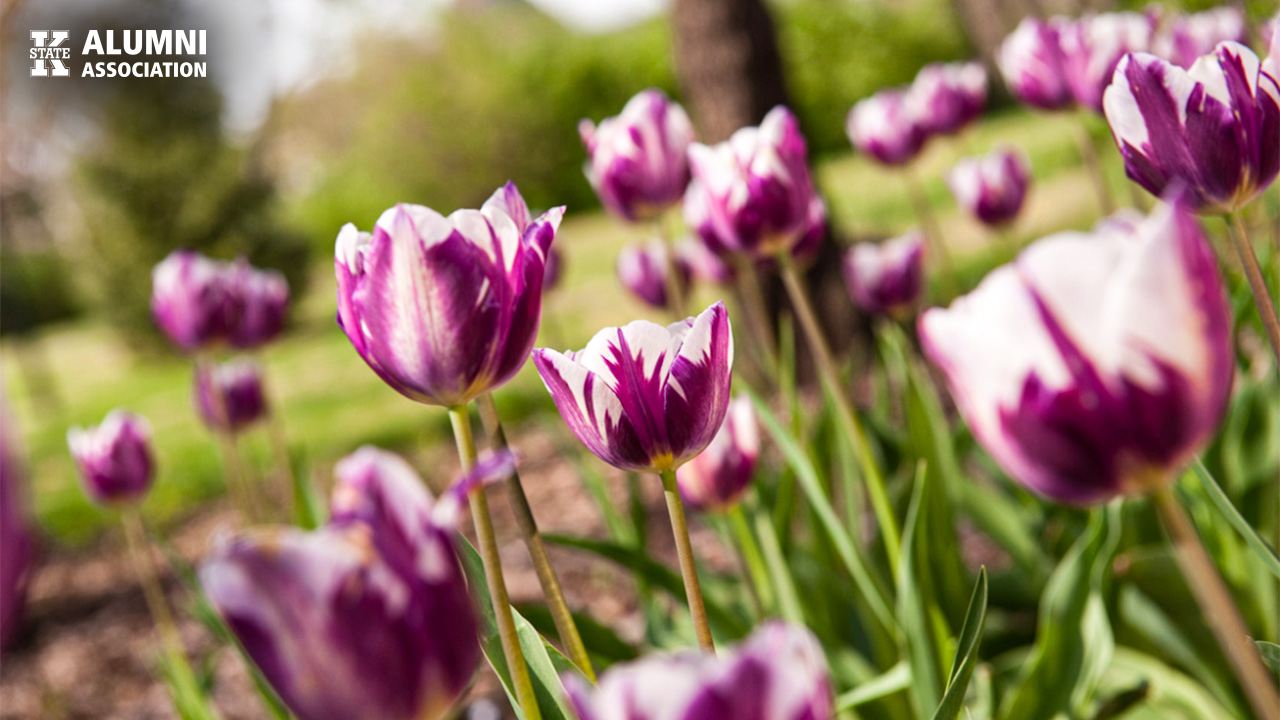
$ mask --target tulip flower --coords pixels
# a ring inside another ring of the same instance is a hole
[[[687,260],[678,252],[671,258],[666,245],[662,240],[656,239],[641,243],[627,245],[619,254],[616,267],[617,277],[623,286],[644,303],[657,308],[673,309],[682,303],[690,288],[691,270]],[[680,297],[674,300],[668,297],[672,289],[680,293]],[[674,281],[669,276],[673,271],[675,275]]]
[[[908,93],[909,100],[914,106],[919,125],[925,134],[951,135],[960,131],[979,116],[985,107],[987,95],[987,74],[981,63],[975,62],[960,63],[932,63],[924,67],[917,75]]]
[[[1189,71],[1147,53],[1128,55],[1116,69],[1114,81],[1105,94],[1106,116],[1125,162],[1127,176],[1152,193],[1160,196],[1173,183],[1183,183],[1190,189],[1201,212],[1219,214],[1240,210],[1272,183],[1280,169],[1280,89],[1275,78],[1262,70],[1256,54],[1240,44],[1229,42],[1220,44],[1213,54],[1199,58]]]
[[[35,540],[25,512],[24,489],[26,474],[13,443],[11,421],[6,409],[0,404],[0,412],[4,418],[4,427],[0,429],[0,651],[13,639],[19,627],[35,559]]]
[[[1002,43],[996,54],[996,61],[1011,93],[1022,103],[1044,110],[1057,110],[1069,107],[1074,100],[1065,65],[1066,61],[1061,44],[1061,35],[1071,21],[1065,18],[1043,19],[1027,16]]]
[[[459,210],[446,217],[424,206],[400,204],[382,213],[372,234],[359,232],[351,223],[343,227],[336,242],[335,267],[338,284],[338,322],[364,361],[390,386],[410,399],[434,405],[458,406],[505,383],[522,367],[533,344],[539,323],[546,257],[564,211],[557,207],[534,220],[515,186],[509,183],[495,192],[480,210]]]
[[[742,253],[756,257],[772,256],[799,243],[811,228],[816,195],[807,164],[807,147],[795,117],[787,108],[778,105],[768,113],[759,126],[739,129],[728,141],[712,146],[695,143],[689,148],[689,158],[694,180],[689,189],[685,205],[686,221],[718,252]]]
[[[225,269],[229,291],[236,308],[236,318],[230,330],[229,341],[232,346],[241,349],[252,349],[264,345],[276,337],[283,330],[289,303],[289,285],[280,271],[258,269],[242,260]]]
[[[658,90],[648,89],[639,93],[628,102],[619,116],[606,119],[597,126],[585,118],[579,125],[579,131],[589,156],[584,172],[605,208],[625,220],[635,222],[653,220],[680,200],[690,179],[687,151],[696,138],[693,127],[684,109]]]
[[[177,250],[153,268],[151,308],[155,322],[171,341],[181,349],[191,352],[210,348],[226,339],[236,319],[236,304],[228,286],[228,278],[221,264],[189,250]]]
[[[557,286],[562,278],[564,265],[563,254],[558,247],[552,246],[548,248],[544,265],[543,288],[544,293],[551,291]]]
[[[691,183],[684,202],[684,220],[707,250],[724,260],[743,251],[734,241],[725,242],[711,213],[713,199],[704,184],[696,180]],[[814,194],[810,198],[806,219],[798,230],[799,236],[790,246],[790,255],[797,263],[808,264],[818,253],[827,232],[827,219],[826,206],[821,196]],[[758,266],[769,268],[776,260],[772,255],[749,252]],[[733,265],[725,262],[725,268],[733,273]]]
[[[759,431],[753,407],[749,398],[741,397],[730,402],[725,419],[718,432],[704,450],[676,472],[682,499],[695,510],[722,512],[736,505],[750,487],[760,450]]]
[[[1029,247],[1015,261],[992,272],[972,293],[957,300],[949,309],[930,309],[920,319],[919,332],[927,356],[945,372],[953,396],[976,438],[1013,478],[1055,501],[1079,505],[1103,503],[1117,496],[1160,489],[1213,436],[1227,404],[1234,368],[1229,309],[1212,250],[1184,198],[1160,206],[1131,232],[1119,226],[1091,234],[1068,232],[1046,238]]]
[[[1071,87],[1076,104],[1099,113],[1103,113],[1103,94],[1112,80],[1117,65],[1128,52],[1145,52],[1150,47],[1154,31],[1154,20],[1146,15],[1128,12],[1089,14],[1063,26],[1060,36],[1067,81]]]
[[[535,365],[570,430],[593,454],[614,467],[637,472],[673,471],[701,452],[712,440],[724,420],[729,399],[733,346],[728,316],[723,303],[717,302],[698,316],[664,327],[641,319],[619,328],[607,328],[597,333],[582,351],[564,353],[542,348],[533,351]]]
[[[677,255],[683,258],[688,267],[692,279],[715,285],[723,285],[733,282],[735,278],[735,270],[727,261],[711,249],[697,234],[683,238],[677,245]]]
[[[882,315],[901,315],[907,313],[920,299],[924,284],[923,256],[924,252],[924,237],[918,230],[901,237],[881,243],[860,243],[845,253],[843,267],[846,284],[854,303],[867,313]]]
[[[572,703],[581,720],[824,720],[834,717],[830,677],[821,648],[810,632],[802,627],[775,622],[762,626],[734,650],[717,657],[687,653],[660,655],[617,666],[605,674],[596,688],[591,688],[574,676],[564,679]]]
[[[946,181],[957,203],[984,224],[995,226],[1002,226],[1013,221],[1021,211],[1030,179],[1029,165],[1024,154],[1018,150],[1002,148],[982,157],[966,158],[957,163],[947,175]]]
[[[1199,57],[1212,53],[1219,43],[1227,41],[1245,43],[1247,38],[1246,26],[1241,10],[1232,6],[1223,6],[1202,12],[1175,16],[1153,38],[1151,52],[1183,68],[1190,68]]]
[[[414,471],[399,457],[366,447],[338,464],[331,523],[314,532],[278,528],[250,531],[222,543],[202,565],[199,577],[210,599],[270,683],[300,720],[436,720],[446,716],[473,676],[480,658],[475,613],[454,547],[453,512],[442,513]]]
[[[117,409],[109,413],[99,426],[87,429],[73,428],[68,431],[67,442],[80,474],[86,492],[93,501],[101,505],[118,506],[132,505],[141,501],[150,488],[154,473],[154,464],[151,446],[151,428],[145,419],[132,413]]]
[[[846,123],[846,131],[851,142],[857,149],[884,165],[901,165],[913,160],[923,147],[928,135],[916,104],[905,90],[892,89],[882,91],[855,104],[849,114]]]
[[[197,367],[193,391],[193,403],[201,419],[210,429],[236,434],[265,416],[267,408],[260,368],[257,362],[249,358],[238,358],[221,364]]]

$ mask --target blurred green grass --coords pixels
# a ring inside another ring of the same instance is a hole
[[[51,328],[40,336],[48,371],[56,384],[60,407],[32,395],[15,357],[26,349],[11,342],[0,347],[6,391],[21,433],[32,480],[31,494],[38,521],[61,544],[80,545],[91,541],[113,518],[84,500],[64,441],[67,427],[97,423],[113,407],[127,407],[147,417],[154,427],[158,466],[157,483],[143,510],[158,523],[174,522],[224,490],[215,443],[190,410],[190,364],[184,357],[136,354],[102,323],[88,320]],[[362,362],[334,323],[335,301],[330,261],[323,259],[313,267],[309,292],[295,303],[292,331],[262,354],[271,393],[293,446],[323,478],[335,460],[366,442],[403,450],[445,439],[449,428],[444,411],[408,401],[384,385]],[[940,174],[962,155],[983,152],[1000,143],[1020,146],[1030,157],[1035,177],[1027,209],[1011,233],[1023,240],[1059,229],[1088,227],[1098,215],[1097,202],[1075,147],[1075,117],[1037,115],[1014,109],[985,119],[960,140],[934,140],[916,168],[966,278],[976,278],[1011,249],[955,208]],[[632,300],[613,279],[615,252],[626,242],[644,236],[649,229],[622,226],[600,212],[574,213],[571,207],[558,240],[567,260],[562,285],[548,295],[539,345],[579,348],[597,329],[642,317],[660,321],[663,315]],[[862,157],[848,154],[823,159],[814,170],[842,237],[893,235],[915,223],[901,180]],[[531,364],[496,395],[506,417],[517,420],[543,414],[548,422],[560,422]],[[1100,119],[1089,118],[1118,205],[1128,204],[1129,187]],[[270,456],[261,429],[243,438],[246,452],[263,472]],[[711,302],[719,290],[703,287],[698,300]],[[139,282],[145,282],[150,268],[139,268]]]

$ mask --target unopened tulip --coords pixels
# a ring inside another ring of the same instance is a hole
[[[847,287],[855,304],[867,313],[882,315],[899,315],[909,312],[919,300],[923,289],[924,273],[923,263],[924,237],[918,230],[901,237],[881,243],[860,243],[845,253],[843,268]]]
[[[759,431],[751,399],[740,397],[729,403],[728,410],[720,429],[705,450],[677,470],[677,478],[682,499],[691,507],[698,510],[716,512],[726,511],[736,505],[749,488],[755,469],[760,449]]]
[[[24,490],[26,474],[13,442],[11,421],[6,409],[0,404],[0,411],[5,422],[0,431],[0,651],[13,639],[19,627],[35,559],[35,545],[33,533],[26,514]]]
[[[445,518],[415,472],[399,457],[366,447],[338,464],[331,522],[314,533],[282,528],[250,531],[220,545],[199,569],[205,591],[262,673],[300,720],[437,720],[445,716],[473,678],[480,656],[473,605],[455,551],[450,512]]]
[[[1179,14],[1170,19],[1167,25],[1158,31],[1152,42],[1152,53],[1184,68],[1190,68],[1199,57],[1213,52],[1219,43],[1229,41],[1244,43],[1247,38],[1246,25],[1241,10],[1232,6],[1224,6],[1193,14]]]
[[[1022,209],[1030,179],[1029,167],[1024,154],[1017,150],[1002,147],[983,157],[966,158],[957,163],[947,175],[946,181],[957,203],[984,224],[995,226],[1002,226],[1014,220]]]
[[[283,330],[289,303],[289,285],[280,271],[258,269],[242,260],[225,268],[229,290],[236,308],[235,319],[229,334],[229,341],[232,346],[242,349],[252,349],[264,345],[276,337]]]
[[[923,147],[928,135],[917,113],[916,105],[905,90],[893,89],[881,91],[856,103],[847,117],[846,131],[851,143],[860,151],[885,165],[902,165],[914,159]]]
[[[724,420],[729,399],[733,346],[728,316],[723,303],[717,302],[698,316],[664,327],[641,319],[619,328],[606,328],[595,335],[584,350],[563,352],[537,348],[533,354],[534,362],[559,411],[573,433],[598,458],[620,469],[653,473],[674,470],[702,451],[712,440]]]
[[[446,217],[424,206],[400,204],[382,213],[372,234],[359,232],[352,224],[345,225],[336,240],[335,267],[338,283],[338,322],[362,358],[390,387],[418,402],[451,407],[463,404],[509,380],[525,363],[539,326],[546,257],[564,211],[557,207],[534,220],[513,183],[495,192],[480,210],[459,210]]]
[[[220,364],[199,366],[196,371],[193,392],[193,403],[201,419],[211,430],[234,433],[239,432],[264,417],[267,407],[259,364],[249,358],[238,358]]]
[[[1263,71],[1256,55],[1244,45],[1230,42],[1220,44],[1214,53],[1198,59],[1189,71],[1145,52],[1127,56],[1116,69],[1115,79],[1105,95],[1106,116],[1123,157],[1128,177],[1157,196],[1177,182],[1189,187],[1201,212],[1219,214],[1243,208],[1274,181],[1280,168],[1280,89],[1275,78]]]
[[[563,254],[559,248],[555,245],[548,247],[544,266],[543,293],[548,292],[557,287],[563,276],[564,263]]]
[[[687,295],[690,287],[691,270],[687,261],[680,253],[669,253],[666,243],[660,240],[629,244],[620,251],[616,266],[617,277],[621,284],[640,300],[653,307],[670,309],[679,305]],[[681,295],[680,302],[673,304],[668,295],[673,286]],[[674,282],[668,275],[675,272]]]
[[[192,352],[208,348],[225,341],[236,319],[236,306],[228,285],[228,278],[222,264],[189,250],[177,250],[153,268],[151,307],[154,320],[170,340],[181,349]]]
[[[742,252],[736,245],[728,244],[723,240],[716,219],[711,216],[712,199],[703,183],[696,180],[691,183],[684,202],[684,219],[706,250],[721,258],[725,269],[732,274],[734,267],[723,260]],[[814,194],[810,200],[807,216],[802,227],[798,229],[799,236],[790,246],[790,255],[797,263],[806,264],[817,255],[826,236],[827,226],[826,206],[821,196]],[[777,259],[772,255],[753,251],[747,251],[754,261],[762,267],[771,267]]]
[[[569,696],[581,720],[829,720],[835,716],[829,674],[820,645],[806,628],[774,622],[761,627],[739,646],[718,656],[684,653],[652,656],[632,663],[613,667],[594,689],[574,677],[565,678]]]
[[[1067,232],[1046,238],[1029,247],[1015,261],[992,272],[975,290],[946,309],[929,309],[918,326],[925,352],[945,373],[954,399],[977,439],[1010,476],[1051,499],[1070,504],[1099,504],[1120,495],[1146,493],[1170,481],[1183,465],[1212,438],[1226,407],[1234,370],[1229,309],[1212,250],[1187,203],[1180,199],[1159,207],[1131,232],[1121,225],[1093,234]]]
[[[1064,18],[1041,19],[1029,16],[1023,19],[1016,29],[1003,41],[996,55],[997,64],[1011,93],[1022,103],[1044,110],[1057,110],[1069,107],[1075,100],[1067,78],[1066,59],[1062,51],[1061,34],[1071,21]]]
[[[117,506],[137,503],[146,495],[152,483],[154,472],[154,464],[151,446],[151,428],[144,418],[123,410],[112,410],[100,425],[88,429],[72,428],[67,433],[68,446],[79,471],[85,491],[92,500],[100,505]]]
[[[959,63],[933,63],[925,66],[917,75],[909,91],[909,97],[914,106],[917,119],[926,134],[950,135],[960,131],[979,116],[985,107],[987,96],[987,74],[981,63],[975,62]]]
[[[685,202],[686,221],[718,252],[743,253],[757,257],[771,256],[793,247],[810,230],[815,192],[807,163],[807,145],[794,115],[785,107],[777,106],[768,113],[759,126],[739,129],[728,141],[712,146],[695,143],[689,149],[689,159],[694,179]]]
[[[658,90],[650,89],[639,93],[628,102],[619,116],[606,119],[597,126],[589,120],[580,121],[579,131],[589,156],[585,172],[603,205],[613,213],[628,221],[645,221],[654,219],[681,199],[690,178],[687,150],[696,139],[692,124],[683,108]]]
[[[1127,53],[1148,51],[1154,32],[1154,22],[1152,17],[1140,13],[1120,12],[1086,15],[1064,26],[1060,36],[1063,55],[1065,59],[1066,76],[1077,105],[1102,114],[1104,92],[1112,80],[1117,65]]]

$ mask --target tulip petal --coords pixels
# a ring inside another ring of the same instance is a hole
[[[615,393],[604,380],[573,359],[555,351],[537,348],[533,353],[534,362],[560,413],[575,436],[594,454],[615,467],[639,471],[648,468],[648,455],[643,448]]]

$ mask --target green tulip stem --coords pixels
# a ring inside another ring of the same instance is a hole
[[[659,473],[664,488],[664,492],[672,525],[682,577],[698,643],[701,649],[708,654],[714,654],[715,648],[702,594],[685,514],[674,470],[665,470]]]
[[[782,279],[793,304],[796,315],[806,335],[819,376],[836,411],[839,425],[860,464],[874,511],[883,537],[890,568],[897,572],[901,534],[889,498],[883,476],[874,459],[868,439],[855,414],[838,376],[837,366],[794,263],[787,252],[778,254]]]
[[[907,195],[919,222],[925,234],[930,254],[937,259],[942,268],[947,290],[951,296],[959,293],[959,280],[941,226],[932,210],[926,193],[912,164],[904,165],[903,175],[906,181]]]
[[[761,615],[772,613],[775,605],[770,578],[761,550],[750,527],[740,502],[728,510],[728,520],[738,546],[743,563],[755,592],[754,596],[761,607]]]
[[[1079,151],[1097,195],[1100,209],[1103,215],[1109,215],[1116,211],[1115,204],[1110,192],[1101,164],[1093,138],[1089,130],[1086,116],[1082,113],[1078,115],[1076,126],[1076,138]]]
[[[1280,322],[1277,318],[1275,303],[1270,296],[1258,261],[1253,247],[1250,242],[1240,212],[1235,212],[1224,218],[1230,235],[1242,265],[1278,368],[1280,368]]]
[[[685,292],[689,286],[682,286],[677,271],[676,245],[663,215],[654,220],[654,231],[664,248],[666,261],[665,274],[665,280],[667,299],[667,307],[678,321],[688,317],[685,304]]]
[[[287,436],[278,397],[273,397],[269,390],[265,366],[264,364],[261,374],[262,391],[266,401],[265,421],[275,469],[276,486],[275,491],[282,504],[293,497],[295,481]]]
[[[1264,720],[1280,720],[1280,699],[1275,686],[1224,583],[1207,552],[1192,522],[1181,505],[1171,485],[1165,485],[1154,493],[1153,500],[1175,548],[1177,558],[1205,619],[1235,671],[1258,717]]]
[[[566,600],[556,572],[550,561],[518,472],[514,468],[505,481],[508,500],[529,553],[558,633],[570,658],[589,680],[594,682],[595,674],[585,647]],[[508,449],[508,443],[492,395],[486,392],[475,401],[491,447],[496,450]]]
[[[776,382],[779,365],[776,334],[769,312],[759,273],[754,260],[750,255],[743,253],[734,253],[732,258],[737,283],[744,313],[754,341],[752,345],[762,357],[759,359],[770,378]]]
[[[510,674],[517,700],[526,720],[541,720],[540,711],[534,691],[531,676],[522,651],[502,571],[494,527],[489,511],[484,486],[480,483],[468,492],[469,501],[487,583],[490,590],[495,618],[504,655]],[[463,471],[468,472],[476,465],[477,455],[467,405],[449,407],[449,415]]]
[[[131,506],[122,510],[121,519],[128,552],[134,565],[134,569],[148,607],[162,644],[167,654],[175,658],[185,657],[185,650],[162,588],[156,575],[154,566],[147,550],[146,532],[138,509]]]

